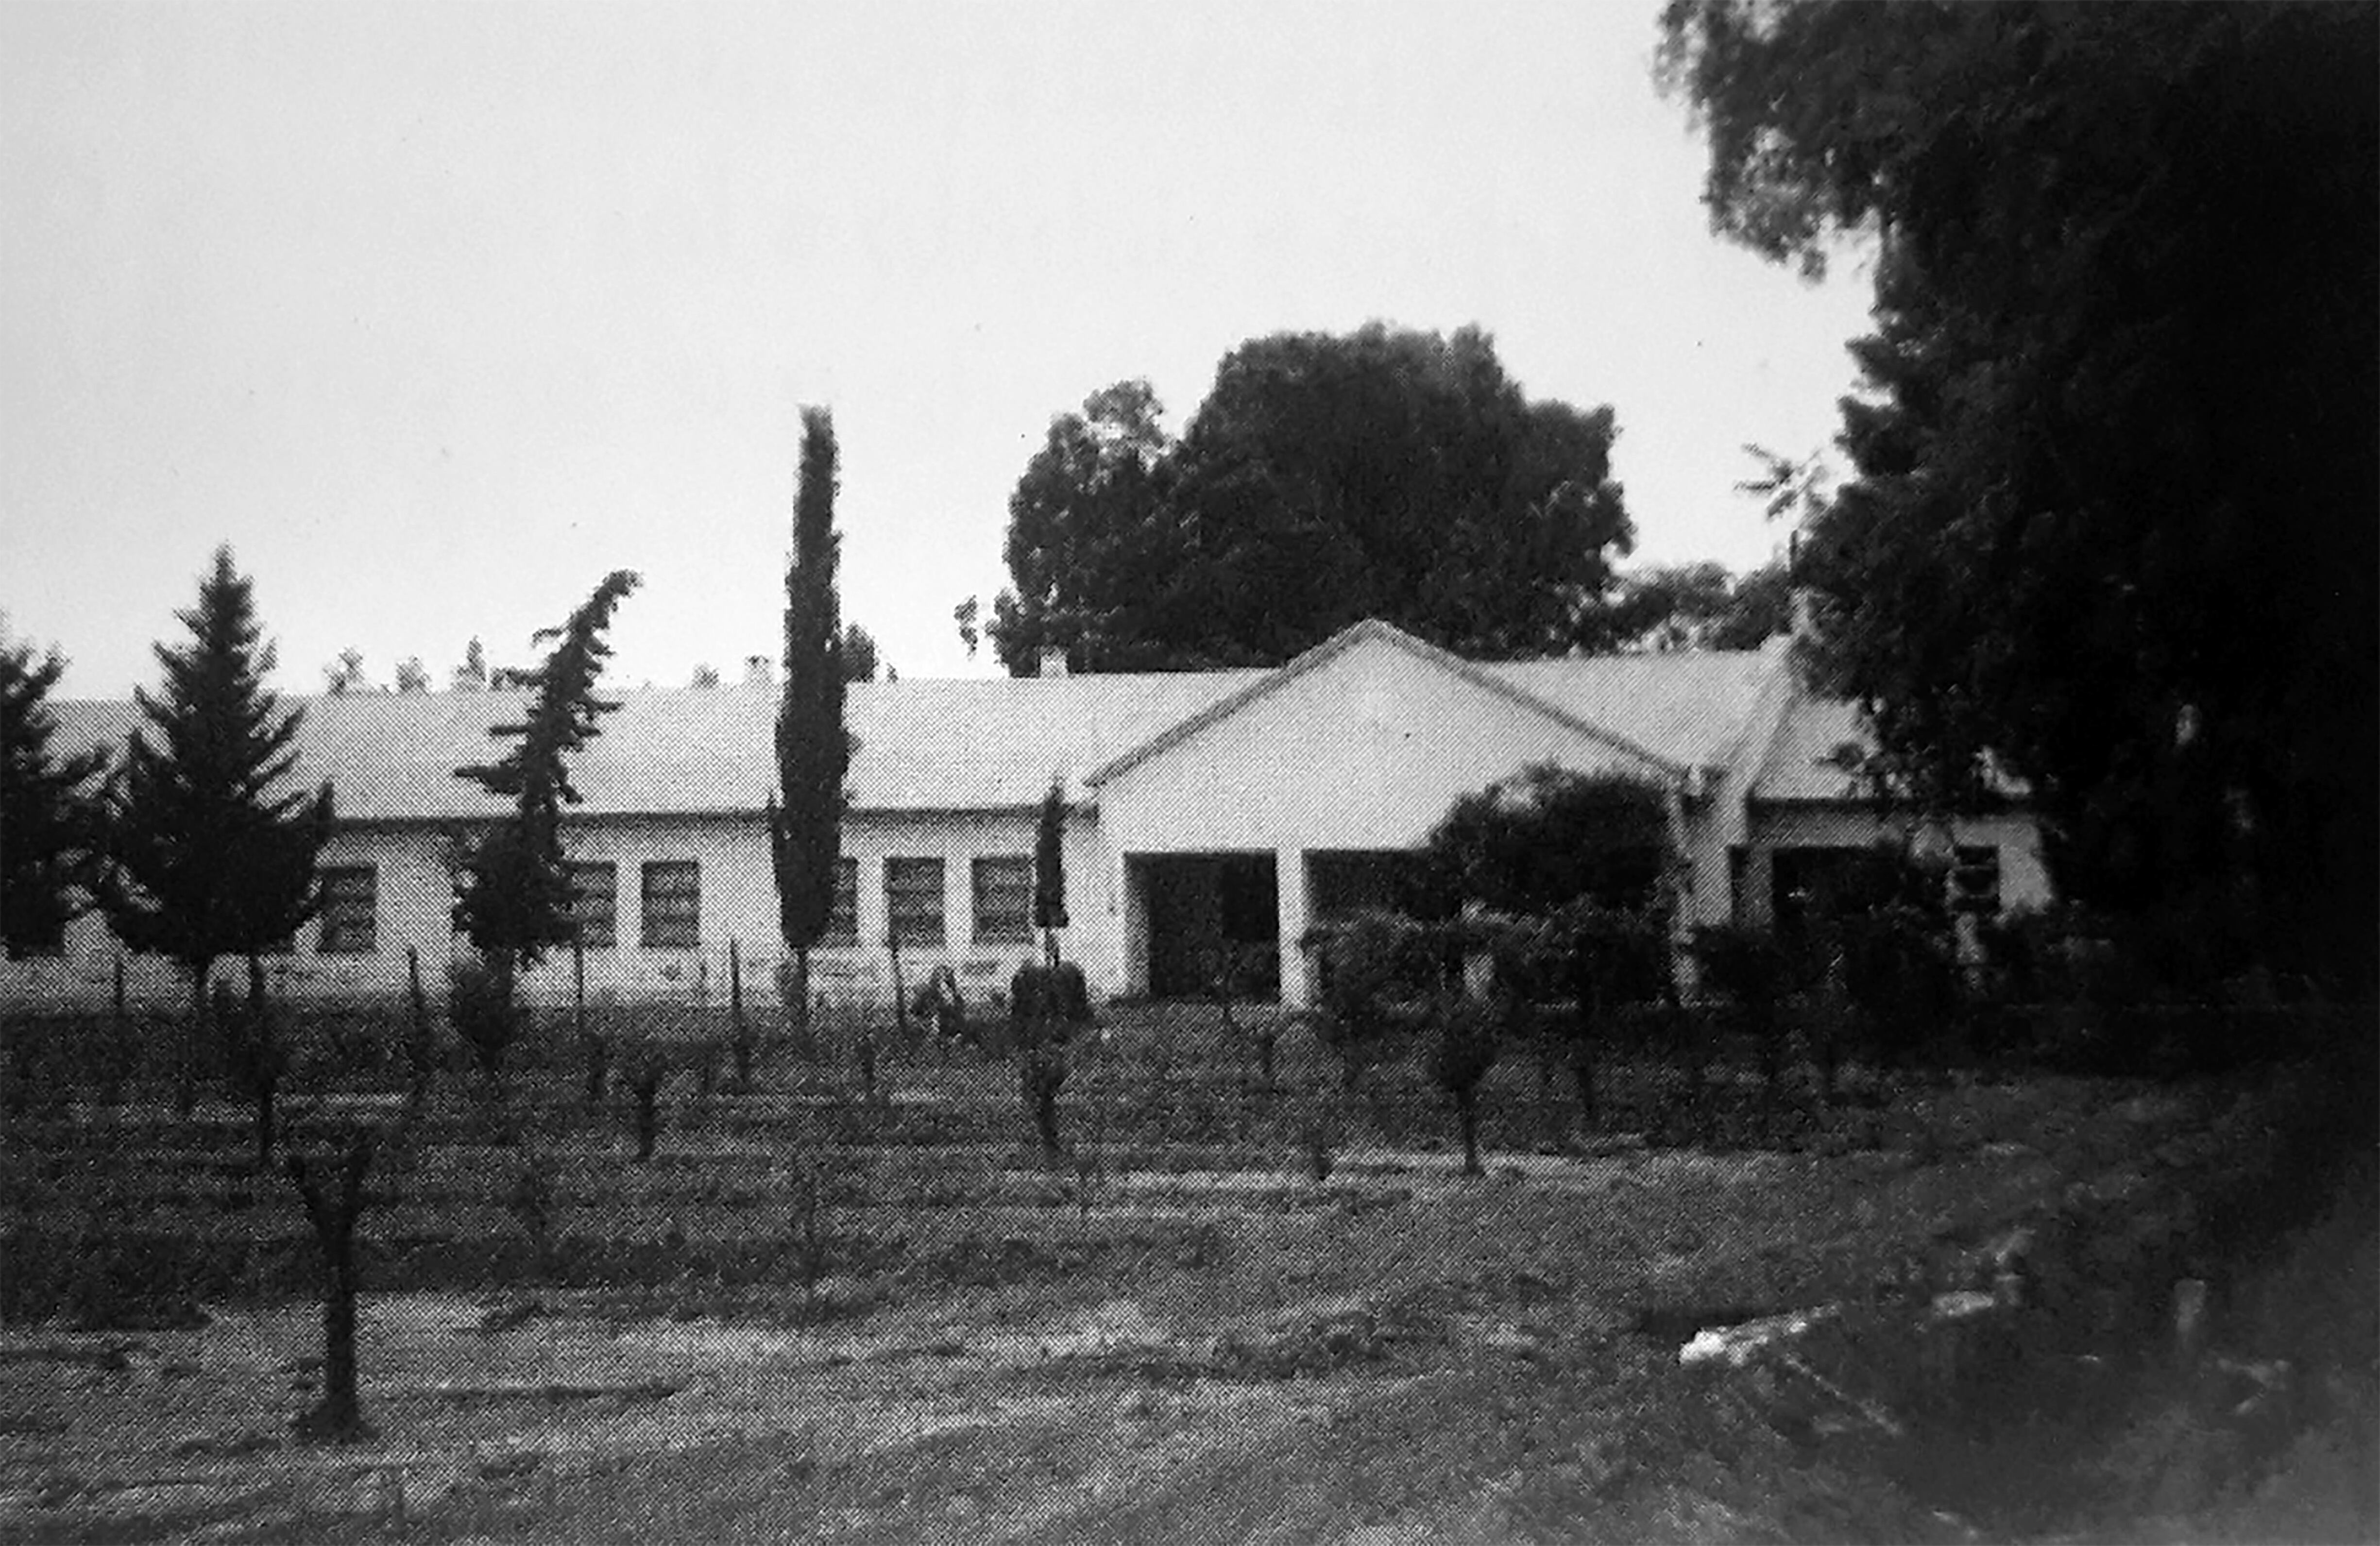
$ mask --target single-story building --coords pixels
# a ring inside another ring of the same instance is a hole
[[[1311,997],[1311,967],[1299,943],[1318,919],[1394,895],[1402,867],[1456,798],[1536,762],[1637,773],[1667,786],[1689,865],[1688,920],[1769,918],[1828,856],[1905,834],[1910,818],[1862,797],[1843,753],[1864,739],[1854,710],[1803,689],[1786,646],[1484,663],[1460,658],[1379,621],[1363,621],[1276,669],[876,682],[851,688],[846,720],[855,737],[836,922],[813,959],[813,988],[831,996],[889,992],[896,944],[906,981],[948,964],[974,994],[1037,951],[1031,896],[1038,809],[1053,776],[1065,787],[1070,923],[1062,944],[1103,997],[1202,992],[1217,943],[1243,946],[1261,986],[1293,1006]],[[565,843],[582,901],[585,980],[593,997],[726,996],[731,948],[747,991],[770,982],[783,956],[762,810],[773,787],[774,688],[761,662],[741,686],[625,690],[570,773],[585,801],[565,814]],[[453,953],[451,855],[459,837],[505,807],[452,770],[500,754],[488,731],[517,715],[518,692],[348,693],[304,700],[298,779],[334,782],[339,826],[322,858],[327,902],[321,919],[272,964],[286,992],[353,996],[403,991],[409,952],[434,974]],[[1954,823],[1958,883],[1999,909],[2047,900],[2037,832],[2021,807]],[[97,916],[72,924],[61,956],[7,962],[0,987],[13,1000],[105,1002],[122,954]],[[57,749],[120,743],[140,720],[130,702],[56,702]],[[134,957],[123,968],[136,997],[186,995],[167,961]],[[531,993],[567,994],[575,963],[564,953],[529,975]]]

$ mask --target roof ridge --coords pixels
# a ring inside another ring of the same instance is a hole
[[[1085,786],[1096,786],[1186,740],[1258,700],[1331,662],[1364,641],[1378,640],[1400,649],[1487,691],[1501,696],[1564,726],[1681,777],[1692,772],[1686,765],[1625,736],[1575,715],[1524,686],[1495,674],[1491,663],[1473,662],[1415,636],[1384,619],[1367,616],[1342,629],[1259,678],[1227,694],[1083,775]]]

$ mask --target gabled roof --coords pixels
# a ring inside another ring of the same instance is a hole
[[[1748,794],[1751,800],[1767,803],[1865,803],[1873,797],[1840,754],[1864,756],[1876,750],[1876,743],[1856,703],[1799,693],[1786,708]],[[2031,794],[2027,784],[2001,771],[1996,763],[1988,763],[1988,787],[1998,797],[2021,801]]]
[[[1061,678],[912,679],[852,687],[846,721],[857,742],[847,785],[855,811],[885,813],[1029,809],[1038,803],[1053,773],[1066,776],[1069,798],[1086,799],[1099,781],[1172,745],[1366,640],[1385,641],[1512,703],[1660,767],[1681,771],[1718,764],[1753,710],[1771,659],[1754,652],[1696,652],[1484,663],[1465,661],[1380,622],[1359,623],[1278,669],[1074,676]],[[333,781],[341,817],[359,821],[455,820],[500,815],[504,806],[452,769],[503,754],[489,729],[518,719],[528,703],[518,691],[282,696],[283,706],[304,708],[297,782]],[[707,688],[625,689],[608,695],[622,704],[570,767],[587,815],[757,813],[774,785],[772,733],[777,694],[750,685]],[[94,745],[115,749],[143,719],[132,702],[85,700],[53,702],[61,754]]]
[[[1521,676],[1514,665],[1469,662],[1378,619],[1366,619],[1347,627],[1275,670],[1268,672],[1087,773],[1083,782],[1094,787],[1184,742],[1257,701],[1322,668],[1361,645],[1375,642],[1393,647],[1525,710],[1682,778],[1700,763],[1652,747],[1612,727],[1609,722],[1576,713],[1529,679],[1532,676],[1553,687],[1567,676],[1590,675],[1609,663],[1608,658],[1523,663],[1529,666],[1554,668]],[[1604,699],[1601,707],[1610,708],[1609,695],[1588,692],[1587,699]]]
[[[887,812],[1033,808],[1041,800],[1053,773],[1068,774],[1071,798],[1085,793],[1073,775],[1155,734],[1265,672],[1244,671],[1013,679],[916,679],[852,686],[845,722],[857,743],[846,785],[854,810]],[[304,708],[295,783],[334,782],[340,816],[357,821],[449,820],[500,815],[504,804],[452,773],[456,765],[494,761],[505,750],[489,729],[519,719],[528,700],[516,691],[280,696],[283,708]],[[604,694],[622,707],[602,718],[601,734],[569,762],[587,815],[758,812],[774,786],[773,730],[777,694],[750,685],[707,688],[629,689]],[[61,754],[93,745],[115,749],[144,719],[129,701],[54,701]]]

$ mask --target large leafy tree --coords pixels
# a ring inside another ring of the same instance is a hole
[[[830,411],[806,407],[795,514],[794,545],[785,579],[783,689],[774,731],[779,789],[769,797],[767,818],[782,935],[795,956],[792,1008],[799,1035],[808,1035],[809,956],[832,921],[851,743],[844,721],[848,679],[835,577],[840,539],[832,530],[839,456]]]
[[[85,908],[94,877],[91,864],[99,832],[93,782],[105,768],[105,754],[96,749],[56,755],[50,746],[57,729],[47,702],[67,663],[55,651],[37,656],[30,642],[0,640],[0,938],[10,956],[56,953],[62,948],[65,927]]]
[[[275,660],[256,619],[251,582],[238,572],[226,544],[200,583],[197,606],[177,615],[191,637],[184,645],[154,647],[164,675],[161,693],[134,692],[146,724],[134,731],[106,794],[105,862],[97,898],[116,935],[134,949],[167,955],[184,967],[191,983],[194,1007],[181,1058],[178,1097],[188,1106],[193,1073],[189,1037],[205,1017],[211,972],[219,957],[260,955],[289,938],[319,907],[314,864],[334,821],[333,791],[327,781],[312,791],[288,787],[302,710],[280,712],[277,697],[261,684]]]
[[[509,1029],[516,970],[535,964],[547,949],[566,944],[572,936],[571,893],[561,841],[562,809],[582,798],[568,778],[567,758],[600,735],[601,716],[619,706],[596,697],[596,686],[611,649],[602,637],[617,606],[636,588],[640,577],[626,570],[612,572],[562,625],[536,633],[532,642],[554,646],[540,664],[523,673],[533,695],[521,720],[492,727],[491,736],[513,744],[496,762],[458,767],[455,774],[513,802],[513,812],[474,841],[460,858],[455,920],[492,974],[488,1026],[500,1041]]]
[[[1878,234],[1876,334],[1857,347],[1871,390],[1845,405],[1844,444],[1858,474],[1810,523],[1803,577],[1819,591],[1819,675],[1869,706],[1893,776],[1946,804],[1978,794],[1985,748],[2034,785],[2057,882],[2077,900],[2189,928],[2210,967],[2252,961],[2369,980],[2380,880],[2380,96],[2371,89],[2380,15],[2373,5],[1870,6],[1679,0],[1665,12],[1665,68],[1690,96],[1711,141],[1708,199],[1718,229],[1774,257],[1820,264],[1831,234],[1857,226]]]
[[[1195,630],[1197,619],[1182,614],[1178,566],[1186,554],[1166,492],[1173,481],[1176,444],[1159,422],[1162,408],[1146,380],[1111,384],[1087,398],[1080,412],[1057,416],[1012,494],[1004,555],[1014,585],[997,595],[989,632],[1002,665],[1017,675],[1033,670],[1043,649],[1063,650],[1078,670],[1125,669],[1166,663],[1169,638]],[[972,627],[973,613],[963,608],[962,636]]]
[[[1214,385],[1180,442],[1164,435],[1145,382],[1112,386],[1055,422],[1012,498],[1008,555],[1014,589],[999,597],[990,630],[1003,664],[1025,671],[1045,646],[1064,647],[1078,670],[1165,669],[1280,663],[1363,616],[1381,616],[1442,644],[1474,653],[1513,656],[1570,648],[1610,583],[1610,556],[1630,550],[1633,531],[1609,469],[1615,427],[1611,410],[1530,401],[1505,374],[1488,335],[1468,327],[1448,336],[1370,324],[1351,335],[1282,334],[1249,341],[1221,360]]]

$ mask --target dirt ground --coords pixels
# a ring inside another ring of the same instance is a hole
[[[209,1301],[200,1329],[73,1333],[57,1321],[0,1330],[0,1541],[310,1540],[1330,1541],[1996,1538],[2035,1516],[1993,1513],[1988,1478],[1953,1497],[1909,1473],[1909,1438],[1928,1371],[1863,1384],[1862,1336],[1917,1335],[1942,1292],[1973,1284],[1977,1253],[2016,1223],[2097,1189],[2134,1209],[2208,1150],[2217,1097],[2046,1078],[2014,1087],[1953,1081],[1903,1100],[1896,1144],[1718,1152],[1608,1142],[1601,1152],[1499,1153],[1473,1178],[1446,1149],[1351,1148],[1320,1183],[1287,1150],[1258,1165],[1175,1145],[1159,1164],[1050,1175],[997,1143],[851,1151],[811,1263],[719,1279],[692,1271],[638,1282],[519,1277],[498,1289],[406,1286],[367,1294],[360,1341],[369,1443],[298,1447],[289,1422],[318,1394],[320,1312],[286,1293]],[[563,1156],[557,1225],[665,1243],[790,1238],[788,1176],[764,1143],[686,1138],[658,1173]],[[1682,1367],[1679,1350],[1701,1330],[1811,1307],[1837,1316],[1837,1363],[1713,1370]],[[2128,1358],[2112,1321],[2104,1351],[2059,1352],[2078,1369]],[[433,1160],[460,1177],[495,1162],[461,1149]],[[511,1231],[499,1210],[457,1227]]]

